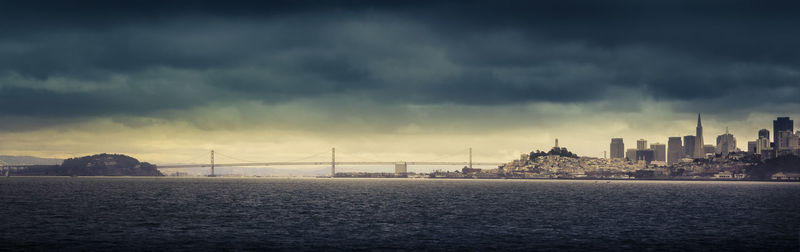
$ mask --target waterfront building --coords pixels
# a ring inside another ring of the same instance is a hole
[[[733,136],[733,135],[729,133],[727,127],[726,129],[726,133],[718,136],[716,140],[717,144],[716,145],[716,153],[719,154],[726,156],[728,153],[737,151],[736,150],[736,140]]]
[[[698,119],[696,129],[696,134],[694,154],[694,158],[704,158],[705,156],[704,149],[703,130],[701,122],[701,117],[699,112],[698,115]]]
[[[681,137],[669,137],[668,141],[667,158],[667,163],[670,165],[679,162],[682,156],[683,148],[681,140]]]
[[[646,150],[647,148],[647,140],[643,139],[639,139],[638,141],[637,139],[637,150]]]
[[[666,161],[666,145],[664,144],[658,143],[654,143],[650,145],[650,149],[654,151],[654,161]]]
[[[696,137],[691,135],[688,135],[683,137],[683,144],[684,144],[682,157],[691,158],[695,157],[694,156],[694,150],[696,146],[695,143]]]
[[[610,158],[614,159],[615,158],[620,159],[624,159],[625,158],[624,153],[625,152],[623,138],[613,138],[611,139],[610,150]]]
[[[800,173],[789,173],[780,172],[773,174],[771,177],[772,180],[796,180],[794,181],[800,180]]]

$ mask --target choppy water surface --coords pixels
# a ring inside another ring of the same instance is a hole
[[[621,181],[562,181],[347,179],[93,178],[12,178],[0,178],[0,249],[145,250],[241,250],[258,249],[309,250],[332,249],[407,250],[430,249],[463,250],[524,249],[551,250],[674,250],[683,249],[706,250],[798,250],[800,232],[800,183],[687,182]]]

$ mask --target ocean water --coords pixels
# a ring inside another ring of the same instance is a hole
[[[593,250],[743,250],[798,251],[800,232],[800,183],[738,182],[515,180],[335,179],[243,179],[221,178],[57,178],[13,177],[0,179],[0,250],[292,250]]]

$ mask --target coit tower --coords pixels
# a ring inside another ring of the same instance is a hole
[[[693,158],[703,158],[705,155],[704,147],[703,134],[703,129],[701,124],[701,120],[700,113],[698,113],[698,118],[696,130],[696,136],[694,152]]]

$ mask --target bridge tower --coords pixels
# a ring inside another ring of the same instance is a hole
[[[210,153],[210,157],[211,171],[210,177],[215,177],[215,167],[214,154],[214,150],[212,149]]]
[[[335,177],[335,147],[333,147],[332,149],[332,153],[331,170],[331,178]]]
[[[473,168],[472,161],[472,149],[470,146],[469,151],[469,168],[471,169]]]

